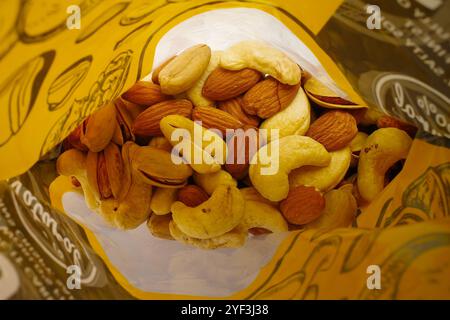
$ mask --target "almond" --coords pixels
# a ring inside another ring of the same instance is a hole
[[[228,151],[226,164],[224,165],[224,169],[231,174],[234,178],[238,180],[242,179],[247,176],[250,162],[254,155],[260,148],[258,131],[252,127],[248,127],[246,131],[238,132],[227,142]],[[255,130],[253,132],[248,130]]]
[[[186,205],[190,207],[196,207],[198,206],[209,199],[208,195],[203,189],[198,186],[194,185],[187,185],[179,190],[178,195],[178,201],[180,201]]]
[[[377,120],[377,124],[378,128],[397,128],[404,131],[410,135],[410,136],[414,137],[418,129],[414,126],[397,119],[386,115],[381,117]]]
[[[122,98],[130,102],[140,105],[146,106],[150,106],[161,102],[170,99],[170,96],[166,95],[161,92],[161,87],[158,85],[151,82],[145,81],[139,81],[133,85],[129,90],[122,94]]]
[[[217,101],[224,101],[238,96],[247,91],[260,81],[262,76],[260,72],[248,68],[236,71],[227,70],[219,67],[212,72],[206,81],[202,92],[203,96],[209,99]]]
[[[269,77],[269,78],[257,84],[244,95],[242,107],[247,114],[252,115],[257,115],[261,118],[266,119],[271,117],[286,108],[294,99],[300,87],[300,84],[292,86],[280,83],[280,82],[273,78]]]
[[[219,129],[225,137],[226,129],[237,129],[243,127],[243,123],[241,122],[230,114],[224,111],[217,109],[213,107],[197,107],[193,110],[192,117],[194,121],[202,121],[202,126],[208,129]]]
[[[165,61],[156,68],[154,70],[152,73],[152,82],[159,85],[159,75],[162,69],[166,66],[173,60],[178,56],[175,55]]]
[[[300,186],[290,190],[287,198],[280,203],[280,209],[287,221],[292,224],[297,225],[302,225],[307,224],[319,218],[325,207],[325,200],[321,193],[313,187]]]
[[[306,135],[314,139],[323,145],[329,151],[334,151],[339,150],[348,145],[358,133],[358,130],[355,118],[347,112],[335,110],[337,111],[330,111],[324,114],[315,121],[310,127]]]
[[[162,133],[160,129],[160,120],[166,116],[171,115],[179,115],[190,118],[193,106],[189,100],[183,99],[178,99],[174,100],[170,100],[159,103],[152,106],[148,108],[137,117],[134,122],[132,130],[135,135],[143,137],[154,136],[162,136]]]
[[[223,101],[219,103],[219,109],[223,111],[227,112],[246,125],[254,127],[259,127],[260,120],[257,116],[249,115],[244,111],[242,107],[243,101],[243,97],[238,97],[229,100]]]

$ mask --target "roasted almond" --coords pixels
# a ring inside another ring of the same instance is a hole
[[[251,160],[260,147],[259,137],[257,129],[248,126],[246,131],[238,132],[227,142],[228,151],[226,164],[224,165],[224,169],[232,175],[235,179],[239,180],[247,176]]]
[[[377,120],[377,124],[378,128],[396,128],[404,131],[410,135],[410,136],[414,137],[417,132],[417,128],[414,126],[397,119],[386,115],[384,115]]]
[[[246,125],[254,127],[259,127],[260,119],[256,116],[252,115],[248,115],[242,108],[243,99],[242,97],[238,97],[232,99],[220,102],[218,106],[220,110],[227,112]]]
[[[196,207],[198,206],[209,199],[209,197],[207,193],[200,187],[195,185],[187,185],[179,190],[178,195],[178,201],[180,201],[186,205],[190,207]]]
[[[236,71],[227,70],[219,67],[213,71],[205,82],[202,93],[205,98],[217,101],[224,101],[238,96],[247,91],[260,81],[262,74],[255,70],[248,68]]]
[[[165,61],[156,68],[154,70],[152,73],[152,82],[159,85],[159,75],[162,69],[166,66],[173,60],[178,56],[175,55]]]
[[[202,121],[202,126],[208,129],[219,129],[225,137],[226,129],[237,129],[243,127],[243,123],[241,122],[230,114],[226,112],[213,107],[195,107],[192,114],[192,119],[195,121]]]
[[[285,109],[294,99],[300,87],[300,84],[294,86],[283,84],[273,78],[269,77],[269,78],[257,84],[244,95],[242,106],[245,112],[250,115],[256,115],[261,118],[266,119]]]
[[[122,94],[122,98],[128,101],[139,105],[146,106],[150,106],[161,102],[170,99],[170,96],[163,94],[159,85],[151,82],[145,81],[139,81],[133,85],[129,90]]]
[[[81,138],[83,128],[83,124],[82,124],[76,128],[65,140],[63,144],[64,146],[64,150],[67,150],[73,148],[77,149],[83,152],[87,152],[88,148],[80,141],[80,136]]]
[[[325,201],[323,195],[313,187],[300,186],[290,190],[287,198],[280,203],[280,209],[287,221],[292,224],[297,225],[305,225],[319,218],[325,207]]]
[[[358,133],[358,130],[355,118],[347,112],[343,111],[333,110],[324,114],[315,121],[310,127],[306,135],[314,139],[323,145],[329,151],[334,151],[339,150],[348,145]]]
[[[193,106],[189,100],[183,99],[176,99],[162,102],[154,105],[148,108],[138,116],[135,120],[133,124],[133,133],[138,136],[144,137],[153,136],[162,136],[162,133],[160,129],[160,120],[166,116],[171,115],[180,115],[185,117],[190,118]]]

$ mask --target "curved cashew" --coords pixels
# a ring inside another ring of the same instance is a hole
[[[170,233],[173,238],[183,243],[197,247],[203,249],[233,248],[237,248],[241,247],[245,244],[247,237],[247,233],[244,227],[238,226],[232,230],[222,235],[208,239],[199,239],[191,237],[182,232],[178,227],[174,221],[171,221],[169,225]]]
[[[86,165],[86,155],[82,152],[76,149],[70,149],[61,154],[58,158],[56,164],[57,171],[60,175],[67,176],[75,176],[78,181],[80,182],[84,195],[87,206],[92,210],[97,210],[99,206],[95,196],[90,186],[87,178]]]
[[[264,74],[268,74],[284,84],[295,85],[301,82],[301,71],[298,65],[293,61],[283,52],[260,41],[248,40],[237,43],[222,54],[220,63],[221,67],[231,70],[241,70],[245,68],[249,68],[257,70]]]
[[[360,154],[360,158],[358,166],[358,174],[357,183],[360,194],[365,201],[372,201],[384,189],[385,175],[386,171],[396,162],[407,157],[412,143],[412,140],[407,133],[399,129],[393,128],[383,128],[375,131],[369,136],[363,149]]]
[[[225,163],[227,155],[227,146],[223,139],[219,135],[212,131],[204,128],[200,125],[185,117],[177,115],[170,115],[163,118],[160,122],[160,128],[164,135],[174,147],[172,151],[180,153],[183,157],[196,172],[204,174],[219,171],[221,168],[221,164]],[[181,131],[177,131],[177,129],[185,129]]]
[[[199,239],[210,239],[224,234],[230,231],[240,223],[244,213],[244,200],[242,195],[236,187],[224,185],[219,185],[210,198],[210,199],[195,208],[189,207],[179,201],[174,203],[171,208],[173,219],[182,232],[191,237]]]
[[[193,87],[187,91],[187,96],[196,107],[205,107],[210,106],[210,107],[214,106],[214,101],[208,99],[204,97],[202,93],[203,87],[210,74],[219,66],[222,51],[215,51],[211,53],[211,58],[207,68],[199,80],[195,83]]]
[[[172,221],[171,216],[172,215],[166,215],[160,216],[156,215],[152,215],[147,222],[147,226],[151,234],[156,237],[168,240],[174,240],[174,239],[171,235],[169,227],[170,222]]]
[[[293,102],[286,108],[265,121],[261,124],[260,129],[264,129],[268,130],[268,141],[271,141],[270,129],[279,129],[279,138],[291,135],[303,135],[309,130],[311,115],[310,104],[304,91],[302,88],[300,88]]]
[[[253,158],[250,165],[249,174],[252,183],[261,195],[272,201],[280,201],[287,197],[289,190],[289,182],[288,175],[292,170],[306,165],[321,166],[325,166],[329,164],[331,159],[330,155],[323,146],[323,145],[308,137],[292,135],[271,142],[265,146],[259,149]]]
[[[273,201],[271,201],[265,198],[253,187],[248,187],[244,188],[241,188],[240,190],[243,196],[246,201],[251,201],[262,202],[273,207],[278,208],[279,202]]]
[[[171,211],[171,206],[177,199],[178,189],[168,188],[157,188],[153,194],[151,201],[150,207],[154,215],[168,215]]]
[[[214,173],[206,174],[202,174],[194,173],[193,177],[195,183],[206,191],[210,196],[219,185],[229,185],[237,188],[237,182],[227,171],[221,170]]]
[[[350,148],[352,153],[352,157],[350,165],[352,168],[357,166],[359,159],[359,154],[360,152],[363,148],[365,144],[368,137],[368,134],[367,134],[363,132],[358,132],[358,133],[355,137],[350,143]]]
[[[331,229],[349,227],[355,218],[356,216],[357,204],[355,199],[350,191],[341,189],[331,190],[324,195],[326,204],[325,208],[322,212],[321,216],[316,220],[306,225],[306,229],[317,228],[322,228]]]
[[[247,230],[253,228],[263,228],[270,231],[274,233],[288,231],[288,225],[286,221],[279,210],[271,205],[263,202],[249,200],[245,200],[245,206],[244,215],[241,223]]]
[[[289,174],[289,179],[291,187],[304,186],[312,186],[323,192],[333,189],[344,177],[350,167],[351,157],[351,151],[349,147],[347,147],[337,151],[330,152],[331,160],[328,166],[324,167],[306,166],[294,170]]]

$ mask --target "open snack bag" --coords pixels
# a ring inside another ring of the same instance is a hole
[[[450,169],[449,64],[448,42],[450,31],[445,19],[450,10],[450,3],[437,1],[373,2],[369,8],[363,0],[269,1],[78,1],[69,9],[62,1],[30,1],[1,3],[0,92],[0,298],[151,299],[212,298],[255,299],[450,299]]]

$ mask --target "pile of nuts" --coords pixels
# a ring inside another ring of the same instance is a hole
[[[133,229],[146,222],[151,235],[165,239],[173,239],[205,249],[234,248],[244,245],[249,233],[256,236],[270,232],[281,232],[301,228],[323,228],[330,229],[350,226],[355,218],[357,207],[366,205],[376,198],[395,173],[392,169],[407,157],[415,131],[414,127],[342,98],[306,72],[280,50],[258,41],[242,41],[223,51],[213,51],[206,45],[196,45],[171,58],[153,71],[151,81],[139,81],[120,97],[87,118],[63,143],[64,152],[57,159],[57,169],[60,175],[68,176],[83,193],[89,208],[101,215],[111,226],[123,229]],[[238,131],[269,132],[264,138],[257,136],[255,149],[248,143],[238,143]],[[180,142],[174,133],[180,128],[194,135],[199,132],[201,141],[187,138],[188,152],[177,149]],[[190,162],[185,158],[189,152],[208,161]],[[263,171],[275,163],[276,170],[268,175]]]

